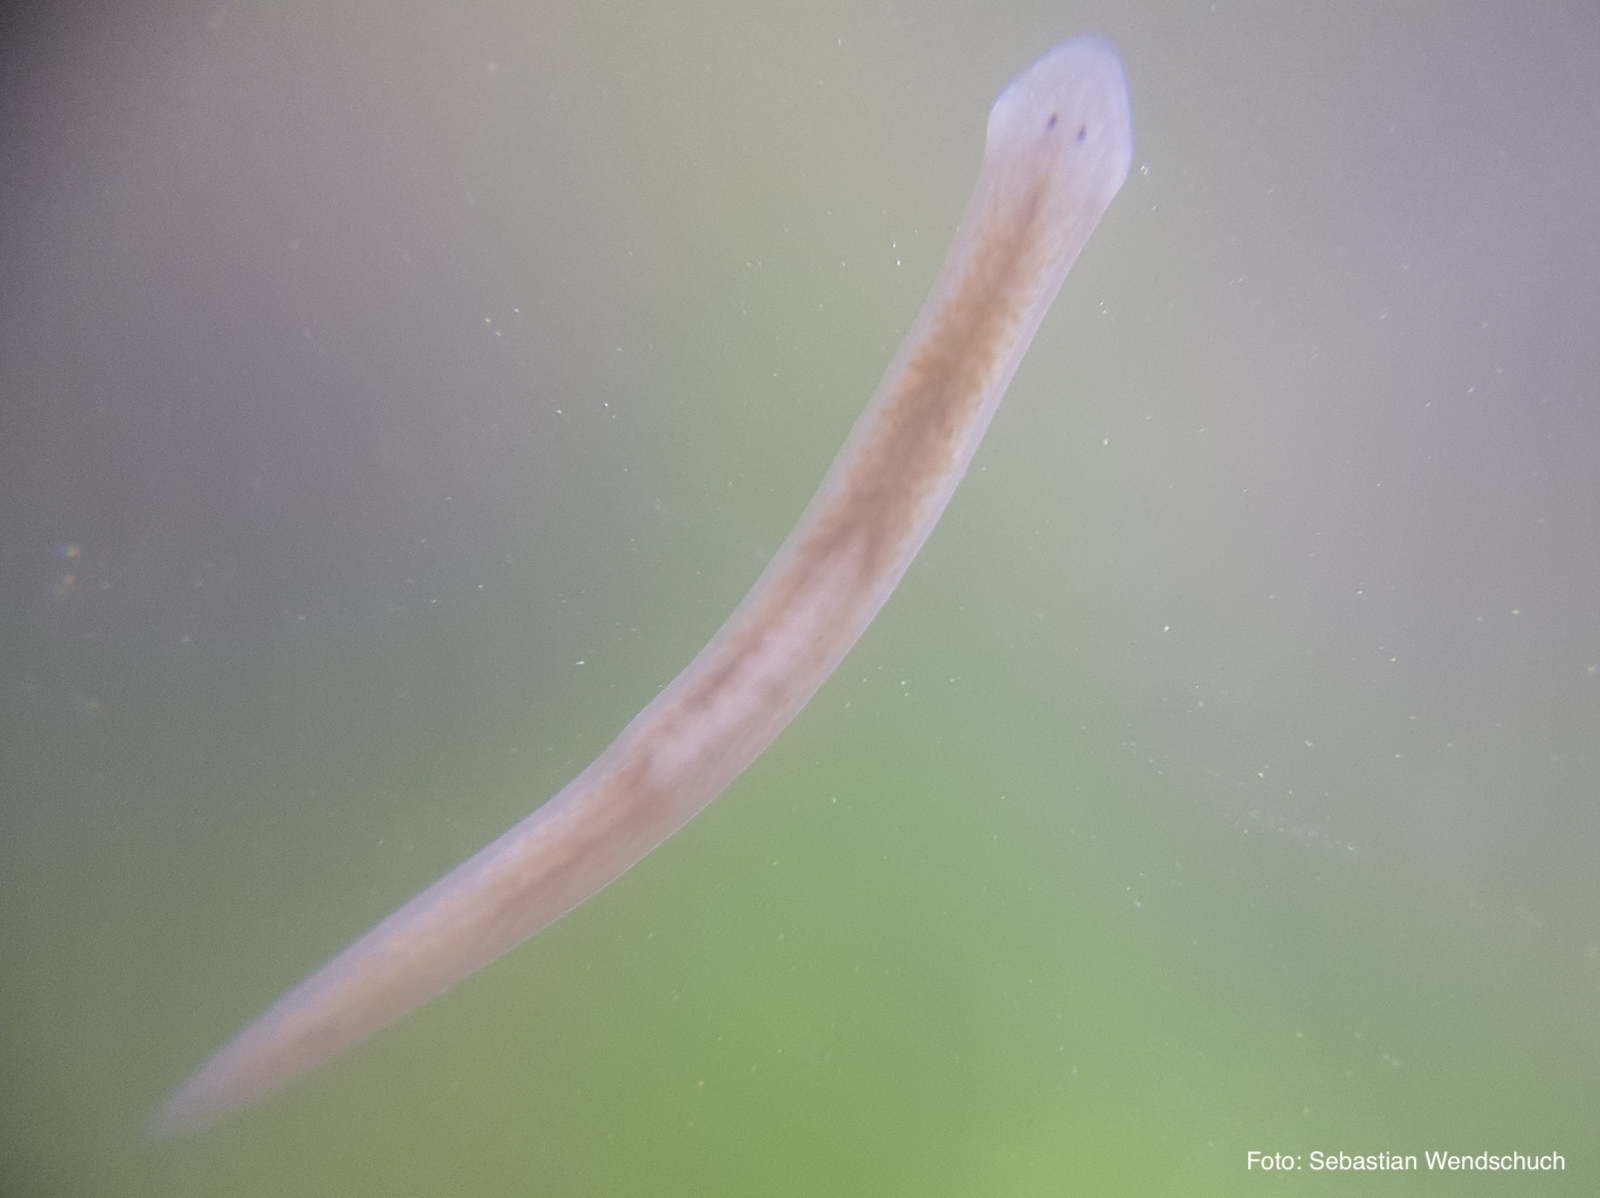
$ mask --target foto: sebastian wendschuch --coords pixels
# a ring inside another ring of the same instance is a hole
[[[1428,1171],[1565,1171],[1565,1157],[1557,1152],[1524,1154],[1520,1152],[1500,1153],[1485,1152],[1460,1154],[1436,1150],[1427,1150],[1421,1155],[1386,1152],[1358,1154],[1314,1150],[1303,1158],[1294,1154],[1252,1150],[1247,1153],[1247,1171],[1289,1171],[1307,1168],[1312,1171],[1410,1171],[1425,1166]]]

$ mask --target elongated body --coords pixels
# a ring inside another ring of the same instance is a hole
[[[965,470],[1018,364],[1071,265],[1126,176],[1132,153],[1131,116],[1124,70],[1112,46],[1082,37],[1059,45],[1013,82],[993,105],[980,177],[949,256],[922,311],[801,520],[744,600],[702,652],[625,729],[599,758],[542,807],[372,928],[274,1003],[169,1096],[154,1118],[158,1131],[193,1129],[284,1084],[475,971],[613,881],[703,808],[761,753],[828,677],[883,605],[938,519]]]

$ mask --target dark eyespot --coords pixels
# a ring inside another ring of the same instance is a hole
[[[1047,123],[1047,129],[1052,130],[1055,128],[1058,122],[1058,114],[1052,114]]]
[[[1080,127],[1076,138],[1077,144],[1082,144],[1086,141],[1087,133],[1087,125]]]

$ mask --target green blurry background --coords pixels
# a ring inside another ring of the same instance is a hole
[[[1600,1031],[1600,338],[1600,19],[1590,5],[505,5],[40,5],[0,23],[0,1190],[6,1195],[911,1195],[1594,1192]],[[693,655],[731,610],[798,516],[926,294],[973,182],[992,96],[1049,45],[1084,29],[1111,36],[1127,59],[1136,110],[1136,169],[1068,281],[954,503],[880,619],[804,714],[714,806],[616,885],[482,974],[292,1089],[190,1141],[149,1145],[141,1125],[162,1094],[285,986],[562,786]],[[1307,1153],[1562,1152],[1567,1171],[1535,1178],[1311,1174]],[[1249,1150],[1298,1154],[1296,1176],[1245,1171]]]

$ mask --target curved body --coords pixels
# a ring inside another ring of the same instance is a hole
[[[603,754],[547,803],[368,931],[276,1001],[169,1096],[154,1118],[159,1131],[187,1131],[278,1088],[485,965],[613,881],[703,808],[760,754],[830,675],[882,606],[941,515],[1066,273],[1126,176],[1132,157],[1131,115],[1124,69],[1112,46],[1081,37],[1057,46],[1009,85],[993,105],[979,180],[934,289],[804,515],[742,603],[704,649],[623,731]]]

